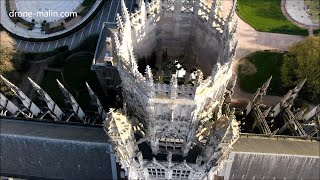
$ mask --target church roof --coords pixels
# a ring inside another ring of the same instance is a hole
[[[232,151],[235,152],[261,153],[278,154],[298,155],[305,156],[315,156],[320,157],[320,142],[314,139],[310,140],[305,140],[301,138],[297,138],[290,136],[274,136],[271,138],[264,136],[260,135],[246,134],[241,134],[241,137],[234,143]]]
[[[232,152],[229,156],[229,160],[231,160],[232,164],[229,170],[226,174],[228,175],[227,179],[320,179],[320,157],[319,159],[320,151],[320,145],[319,141],[314,140],[304,140],[298,137],[297,138],[286,136],[275,136],[271,138],[261,135],[243,134],[233,146]]]
[[[16,119],[0,119],[1,135],[0,133],[1,151],[0,155],[1,161],[0,175],[34,179],[112,179],[116,174],[115,160],[114,156],[110,154],[111,146],[108,142],[108,139],[101,127],[94,127],[79,125],[69,125],[58,123],[54,123],[34,121],[24,121]]]

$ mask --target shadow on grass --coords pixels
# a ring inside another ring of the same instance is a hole
[[[239,73],[240,85],[241,89],[247,92],[251,93],[255,93],[258,88],[262,86],[264,82],[266,82],[269,77],[273,76],[272,80],[268,89],[268,94],[273,95],[283,95],[287,90],[282,86],[281,77],[281,68],[283,61],[283,53],[273,52],[265,52],[259,51],[261,52],[256,52],[249,55],[245,59],[255,65],[257,72],[251,75],[241,74],[241,68],[243,68],[243,64],[239,64]],[[243,61],[244,59],[240,60]]]

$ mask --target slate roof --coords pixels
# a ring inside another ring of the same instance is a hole
[[[102,127],[91,127],[87,126],[71,125],[31,121],[25,121],[13,119],[0,119],[1,134],[0,139],[1,146],[0,157],[1,162],[0,175],[32,179],[112,179],[114,174],[116,174],[115,160],[114,156],[110,154],[112,146],[108,143],[108,139],[103,131]]]
[[[320,179],[320,160],[319,156],[320,142],[313,140],[303,140],[290,137],[277,136],[273,138],[268,138],[256,136],[250,136],[242,135],[234,145],[234,147],[228,159],[233,161],[228,173],[226,171],[226,178],[229,179]]]
[[[273,138],[269,138],[259,135],[250,135],[242,134],[240,138],[236,141],[233,147],[232,151],[237,152],[252,152],[261,153],[282,154],[310,156],[315,156],[320,157],[320,142],[316,140],[305,140],[288,136],[274,136]]]

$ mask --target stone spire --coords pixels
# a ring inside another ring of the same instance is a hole
[[[0,111],[9,111],[13,117],[14,116],[15,116],[19,114],[20,110],[19,108],[8,99],[0,92]],[[6,112],[2,112],[1,115],[6,115]]]
[[[67,103],[72,106],[73,113],[81,120],[85,123],[86,123],[85,118],[85,114],[82,109],[77,102],[71,93],[62,85],[58,79],[56,80],[57,82],[59,87],[63,93],[63,94],[65,97],[66,103]]]
[[[144,24],[146,16],[146,8],[144,0],[140,0],[139,9],[140,7],[141,19],[141,23]]]
[[[123,33],[124,25],[121,17],[118,12],[116,15],[117,24],[119,32],[119,33]]]
[[[234,21],[234,17],[237,3],[237,0],[234,0],[234,2],[232,8],[229,13],[225,21],[223,29],[223,38],[224,40],[228,40],[232,39],[233,35],[236,31],[237,26],[237,22]],[[232,36],[229,35],[232,34]],[[230,27],[231,26],[233,27]],[[231,32],[233,33],[230,33]]]
[[[233,19],[234,17],[237,4],[237,0],[234,0],[233,3],[232,9],[230,11],[227,18],[226,19],[226,23],[224,24],[226,24],[230,23]]]
[[[274,117],[275,117],[283,110],[287,108],[289,108],[290,109],[293,104],[294,100],[298,95],[299,92],[302,88],[307,79],[305,79],[297,85],[294,89],[290,90],[289,91],[282,99],[273,109],[272,112],[270,112],[269,116]]]
[[[3,80],[6,85],[21,101],[24,106],[32,115],[36,116],[36,117],[40,115],[41,111],[39,107],[34,104],[22,91],[8,80],[1,75],[0,76],[2,80]]]
[[[214,0],[212,3],[209,15],[209,23],[210,23],[212,24],[215,19],[216,21],[217,16],[219,15],[218,13],[220,5],[218,4],[220,4],[220,0]]]
[[[125,22],[130,21],[130,18],[129,13],[124,0],[121,0],[121,5],[122,17]]]
[[[264,95],[266,95],[266,93],[272,79],[272,75],[262,86],[263,87],[259,88],[258,89],[254,95],[252,99],[251,99],[246,107],[246,115],[248,115],[251,111],[254,105],[255,106],[256,106],[260,104]]]
[[[307,79],[306,77],[305,79],[298,84],[293,90],[293,91],[294,94],[298,94],[300,90],[301,90],[305,83]]]
[[[170,95],[171,99],[176,99],[177,95],[178,81],[178,76],[177,78],[176,74],[172,74],[172,75],[170,83]]]
[[[99,117],[103,120],[107,119],[106,118],[106,113],[98,97],[97,96],[90,87],[88,83],[87,82],[85,83],[89,93],[91,100],[92,104],[96,106],[97,108]]]
[[[147,65],[146,68],[145,72],[146,74],[146,79],[148,83],[153,84],[153,75],[151,69],[149,65]]]
[[[28,77],[28,79],[32,86],[36,91],[42,98],[45,102],[46,102],[47,106],[51,112],[55,116],[54,118],[58,119],[56,120],[61,120],[63,115],[65,114],[63,112],[59,107],[45,91],[37,84]]]
[[[129,57],[131,68],[132,73],[135,74],[140,74],[138,70],[138,67],[136,59],[133,52],[132,45],[129,49]]]

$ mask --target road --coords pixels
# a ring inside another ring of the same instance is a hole
[[[18,39],[14,39],[16,49],[21,51],[30,52],[44,52],[53,50],[56,48],[67,45],[71,49],[75,48],[78,44],[89,36],[95,34],[99,33],[101,29],[104,22],[116,22],[116,14],[120,12],[121,7],[120,0],[109,0],[104,5],[100,11],[88,24],[78,31],[73,34],[57,40],[45,42],[34,42],[26,41]],[[125,0],[128,9],[133,11],[135,0]]]

